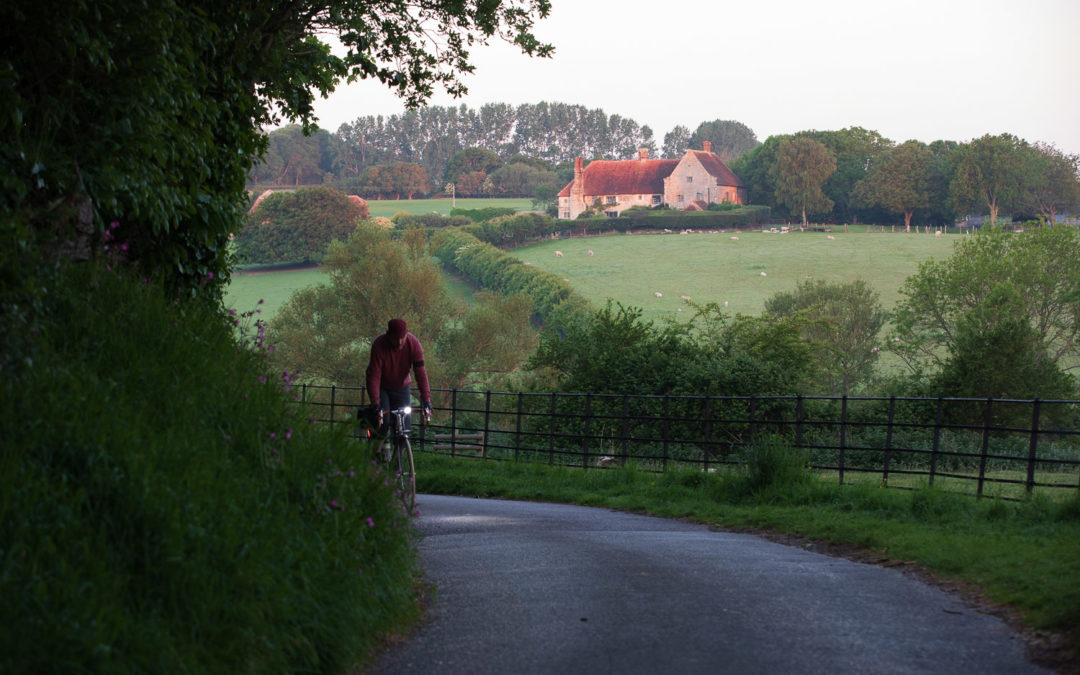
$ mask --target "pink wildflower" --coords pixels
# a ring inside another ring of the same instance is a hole
[[[373,520],[370,516],[366,518],[366,522],[369,527],[373,528],[375,525]]]

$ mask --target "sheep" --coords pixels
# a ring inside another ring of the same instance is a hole
[[[725,306],[723,307],[728,307],[729,303],[728,301],[724,301],[723,305]]]
[[[587,253],[588,256],[594,256],[594,251],[592,250],[588,250]]]
[[[663,297],[663,294],[660,292],[655,292],[655,297],[659,298]]]
[[[729,238],[733,241],[738,241],[739,239],[739,237],[737,236],[732,236]]]
[[[681,299],[688,302],[691,300],[691,296],[685,295],[680,295]]]
[[[827,235],[827,239],[830,240],[835,240],[835,237],[832,235]]]
[[[765,271],[762,271],[760,274],[760,276],[764,277],[768,275],[767,274]]]
[[[935,237],[939,237],[942,236],[942,231],[940,230],[936,230],[935,233]]]
[[[562,251],[556,250],[555,253],[555,257],[563,257],[563,255],[564,255]]]

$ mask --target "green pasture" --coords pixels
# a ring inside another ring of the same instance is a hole
[[[406,212],[412,214],[422,214],[435,212],[448,216],[452,208],[467,209],[492,208],[511,208],[521,211],[533,209],[531,198],[507,198],[503,199],[489,198],[459,198],[455,200],[445,199],[385,200],[368,200],[368,205],[371,217],[376,217],[380,216],[389,218],[400,212]]]
[[[225,306],[240,313],[261,310],[259,317],[269,321],[296,291],[313,285],[327,283],[326,273],[316,267],[305,268],[236,270],[233,274],[226,293]]]
[[[732,313],[759,315],[766,300],[777,292],[793,290],[797,282],[812,278],[834,281],[864,280],[879,292],[884,306],[890,310],[899,298],[898,289],[906,278],[916,272],[920,261],[947,258],[960,235],[953,234],[937,237],[928,234],[791,232],[784,234],[745,231],[737,232],[678,234],[622,234],[545,241],[517,249],[513,254],[530,264],[559,275],[596,306],[602,306],[608,298],[642,308],[647,319],[676,318],[688,309],[681,296],[688,296],[696,303],[716,302]]]

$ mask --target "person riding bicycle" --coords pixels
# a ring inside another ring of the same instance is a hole
[[[372,343],[369,362],[366,371],[366,380],[373,407],[378,403],[378,420],[381,428],[384,412],[394,409],[409,406],[411,401],[410,370],[414,372],[422,403],[425,422],[431,419],[431,396],[428,378],[424,364],[423,349],[418,339],[407,330],[406,322],[401,317],[389,320],[387,331],[376,337]],[[406,424],[407,430],[411,423],[411,415]]]

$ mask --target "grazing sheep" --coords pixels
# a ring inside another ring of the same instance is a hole
[[[830,240],[835,240],[835,237],[832,235],[827,235],[827,239]]]
[[[594,256],[594,251],[592,250],[588,250],[587,253],[588,256]]]
[[[739,239],[739,237],[737,236],[731,236],[730,239],[734,241],[738,241]]]
[[[691,296],[685,295],[680,295],[681,299],[688,302],[691,300]]]
[[[942,236],[942,231],[940,230],[936,230],[935,232],[935,236],[938,237]]]
[[[655,292],[655,297],[660,298],[662,297],[662,293],[660,292]]]
[[[760,276],[764,277],[768,275],[767,274],[765,271],[762,271],[760,274]]]
[[[525,263],[524,261],[524,266],[531,266],[531,262],[526,261]]]
[[[724,307],[727,307],[729,303],[727,302],[729,301],[724,301],[724,304],[723,302]]]
[[[564,253],[556,249],[555,253],[555,257],[563,257]]]

